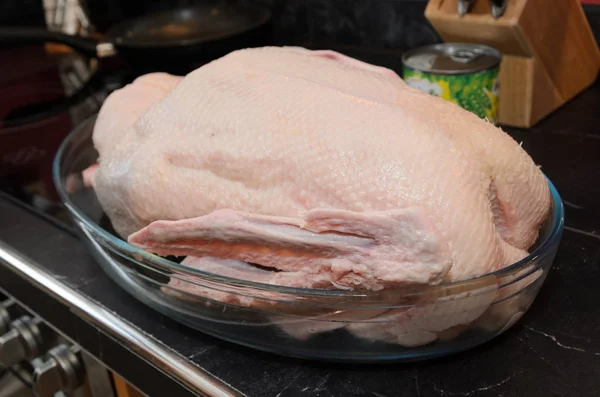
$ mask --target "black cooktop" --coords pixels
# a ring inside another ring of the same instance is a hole
[[[566,227],[553,269],[529,312],[509,331],[492,341],[472,350],[446,358],[411,364],[345,365],[300,360],[254,351],[195,332],[145,307],[119,288],[103,274],[78,239],[66,228],[18,206],[8,199],[0,200],[0,240],[30,258],[32,265],[48,271],[67,287],[104,307],[202,372],[248,396],[467,396],[501,396],[505,397],[538,396],[597,396],[600,389],[600,311],[597,303],[600,299],[600,186],[597,182],[600,177],[600,138],[598,106],[600,102],[600,82],[590,88],[537,126],[529,130],[507,129],[524,147],[554,183],[564,199],[566,210]],[[5,266],[0,265],[0,286],[32,308],[80,343],[94,355],[119,372],[150,396],[189,395],[168,373],[114,342],[111,337],[86,323],[85,317],[61,308],[61,304],[34,285]],[[30,236],[35,232],[38,236],[34,242]]]

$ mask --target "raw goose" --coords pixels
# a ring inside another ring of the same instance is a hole
[[[187,255],[186,264],[216,273],[287,286],[332,289],[378,289],[462,280],[496,270],[525,256],[549,210],[550,197],[545,178],[526,152],[500,129],[450,103],[408,87],[394,72],[327,51],[269,47],[236,51],[198,69],[183,78],[161,74],[147,75],[112,95],[104,103],[94,133],[94,142],[100,154],[100,165],[86,176],[119,234],[133,244],[160,255]]]

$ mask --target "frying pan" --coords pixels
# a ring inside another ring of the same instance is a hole
[[[100,59],[120,55],[129,62],[138,63],[160,63],[215,58],[237,49],[262,45],[269,32],[272,15],[268,9],[254,5],[248,5],[236,3],[221,3],[203,4],[157,12],[126,21],[109,29],[100,41],[89,38],[74,36],[38,28],[0,28],[0,43],[17,44],[52,42],[64,44],[87,56]]]

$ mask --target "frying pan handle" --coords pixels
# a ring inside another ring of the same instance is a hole
[[[90,57],[98,57],[97,50],[98,43],[96,40],[74,36],[58,32],[49,31],[44,29],[34,28],[28,28],[19,27],[15,28],[0,28],[0,43],[22,44],[52,42],[63,44],[68,46]]]

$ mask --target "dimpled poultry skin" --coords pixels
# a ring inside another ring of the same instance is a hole
[[[132,244],[157,254],[189,256],[185,263],[208,271],[259,282],[305,288],[378,290],[413,285],[430,285],[471,278],[503,267],[525,257],[550,209],[550,194],[545,177],[526,152],[502,130],[451,103],[409,87],[392,70],[370,65],[331,51],[312,51],[295,47],[267,47],[235,51],[182,77],[158,73],[146,75],[110,95],[97,118],[93,138],[100,162],[85,175],[117,232]]]

